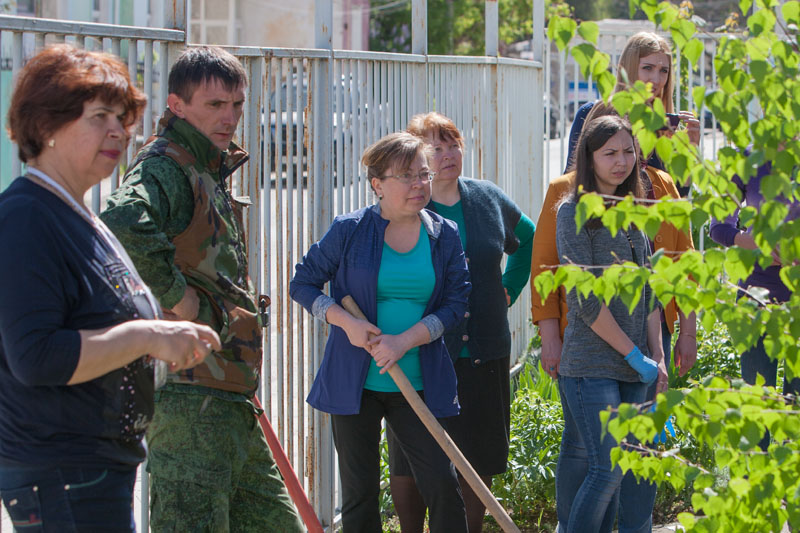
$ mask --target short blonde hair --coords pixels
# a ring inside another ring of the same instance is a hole
[[[638,73],[639,63],[641,59],[655,53],[664,53],[670,58],[670,68],[667,80],[661,95],[655,95],[660,97],[667,113],[672,113],[674,108],[672,98],[674,83],[674,72],[672,61],[672,52],[669,44],[663,37],[651,32],[639,32],[628,39],[619,59],[617,77],[617,84],[613,92],[619,92],[628,88],[623,79],[621,73],[624,69],[631,84],[638,80]]]
[[[368,147],[363,153],[361,161],[367,170],[368,178],[384,179],[384,172],[392,169],[403,170],[409,167],[419,153],[423,153],[427,158],[429,154],[423,140],[419,137],[403,131],[389,134],[383,137]]]

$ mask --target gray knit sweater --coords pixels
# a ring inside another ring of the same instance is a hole
[[[559,374],[569,377],[582,377],[605,378],[629,382],[639,381],[639,376],[627,363],[623,356],[597,335],[590,327],[598,317],[602,302],[592,294],[585,298],[573,289],[567,294],[568,324],[565,332]],[[571,200],[562,204],[558,210],[556,235],[559,257],[562,264],[572,263],[586,265],[607,265],[624,261],[633,261],[641,265],[650,255],[649,244],[644,234],[639,230],[629,229],[630,242],[626,236],[626,232],[621,230],[614,236],[604,227],[590,229],[585,226],[578,232],[575,220],[575,202]],[[646,285],[641,299],[631,315],[621,299],[614,297],[608,306],[617,323],[644,355],[650,357],[647,341],[647,317],[652,296],[650,287]],[[591,271],[596,277],[602,273],[599,268]],[[632,242],[635,252],[635,260],[631,247]]]

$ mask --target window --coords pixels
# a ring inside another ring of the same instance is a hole
[[[236,0],[190,0],[191,6],[190,34],[189,38],[191,42],[225,45],[234,45],[239,43],[236,34]]]
[[[17,0],[17,15],[28,16],[36,16],[36,4],[35,0]]]

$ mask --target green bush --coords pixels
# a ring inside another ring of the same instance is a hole
[[[515,381],[516,386],[511,408],[511,433],[508,471],[494,479],[493,493],[517,522],[539,521],[544,509],[555,510],[555,472],[563,428],[563,418],[556,385],[539,367],[528,361]]]
[[[505,474],[495,477],[492,491],[520,528],[535,531],[552,531],[555,526],[555,472],[560,450],[563,420],[557,384],[541,367],[537,356],[533,355],[523,362],[522,368],[512,382],[511,433],[508,470]],[[670,388],[691,388],[704,378],[714,375],[736,380],[740,375],[738,354],[732,346],[726,328],[718,323],[710,332],[698,325],[698,357],[695,366],[683,377],[678,376],[674,368],[670,369]],[[718,486],[727,483],[727,470],[716,468],[713,450],[676,424],[676,437],[670,438],[667,447],[680,453],[683,458],[714,473]],[[654,509],[654,524],[674,522],[677,514],[690,508],[693,489],[691,482],[680,490],[667,483],[659,488]],[[381,472],[382,476],[381,509],[385,517],[394,513],[388,486],[388,454],[384,439],[381,452]],[[397,524],[393,522],[386,526],[385,531],[399,531]],[[487,517],[487,531],[493,531],[491,518]],[[538,348],[537,336],[531,343],[532,348]]]
[[[707,331],[702,325],[702,320],[698,320],[697,335],[697,343],[698,355],[696,363],[685,376],[679,376],[677,370],[674,366],[674,358],[671,359],[671,366],[669,370],[670,378],[670,389],[688,388],[692,382],[698,382],[709,376],[714,375],[734,379],[741,377],[740,366],[740,356],[731,343],[730,336],[725,326],[717,322],[713,329]],[[676,335],[673,335],[672,347],[676,339]]]

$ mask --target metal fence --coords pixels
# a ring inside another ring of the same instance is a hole
[[[272,296],[271,322],[265,333],[263,376],[259,394],[280,439],[324,526],[334,525],[338,500],[338,485],[329,416],[309,408],[304,401],[322,357],[327,328],[288,298],[288,286],[296,263],[311,244],[322,236],[335,215],[375,201],[358,158],[365,147],[385,134],[404,128],[412,114],[436,109],[452,118],[465,136],[464,175],[491,180],[500,185],[531,219],[539,212],[545,185],[543,178],[543,93],[544,71],[542,62],[502,59],[495,57],[450,57],[346,51],[235,47],[229,49],[242,60],[251,80],[237,139],[252,157],[231,179],[232,194],[250,201],[246,219],[251,278],[260,292]],[[128,162],[149,135],[166,104],[166,80],[169,66],[185,44],[185,32],[0,16],[0,39],[13,39],[13,73],[17,73],[29,56],[48,43],[63,41],[120,55],[149,99],[144,118],[128,151]],[[513,359],[525,352],[532,332],[529,318],[530,296],[526,290],[510,312]],[[118,171],[111,178],[92,190],[89,200],[94,211],[100,211],[103,198],[119,185]],[[12,178],[21,174],[21,166],[14,154],[0,154],[0,169],[8,164]],[[147,530],[147,478],[143,476],[140,527]],[[3,171],[4,186],[11,178]],[[6,90],[0,100],[7,101]]]
[[[333,217],[375,201],[359,159],[364,148],[387,133],[403,128],[413,114],[435,109],[453,118],[465,136],[464,174],[493,180],[506,190],[530,217],[537,213],[542,199],[541,160],[541,122],[531,118],[530,93],[541,96],[542,64],[493,58],[473,58],[337,51],[332,52],[265,50],[264,124],[262,202],[264,214],[260,248],[266,254],[257,273],[260,290],[273,296],[272,323],[268,329],[263,392],[274,424],[297,471],[305,475],[314,507],[335,511],[335,469],[328,417],[312,410],[303,402],[319,363],[325,339],[325,328],[287,298],[294,265],[311,243],[319,237]],[[524,353],[532,332],[529,321],[529,294],[525,294],[510,313],[515,357]],[[315,106],[315,99],[327,90],[331,97]],[[252,121],[245,117],[244,128]]]

